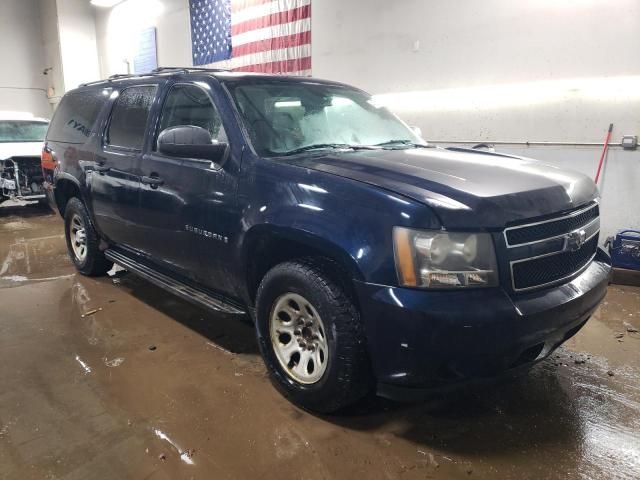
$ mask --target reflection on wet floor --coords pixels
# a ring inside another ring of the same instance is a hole
[[[601,309],[579,334],[524,378],[495,388],[448,395],[419,405],[401,405],[374,398],[343,415],[317,417],[293,407],[272,388],[260,359],[251,324],[198,309],[123,271],[102,279],[77,276],[66,257],[61,218],[42,209],[0,209],[0,438],[0,479],[249,478],[515,478],[640,478],[640,334],[632,330],[640,326],[640,288],[612,286]]]

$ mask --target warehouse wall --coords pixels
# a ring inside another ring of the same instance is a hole
[[[39,5],[40,21],[42,36],[43,59],[45,68],[50,68],[45,78],[47,89],[51,88],[49,100],[52,110],[58,104],[61,97],[64,93],[64,83],[61,54],[61,48],[58,27],[58,17],[56,0],[39,0]]]
[[[313,75],[351,83],[380,96],[392,109],[411,124],[419,126],[429,141],[521,141],[602,142],[609,122],[615,123],[613,141],[618,142],[623,134],[640,135],[640,65],[637,52],[640,41],[640,0],[529,0],[521,3],[510,0],[401,0],[317,0],[313,3],[312,24]],[[640,228],[640,216],[629,206],[640,204],[640,151],[626,152],[613,148],[600,186],[603,198],[603,231],[606,236],[623,227]],[[155,5],[144,18],[157,26],[159,65],[191,65],[188,0],[128,0],[132,3]],[[503,146],[499,150],[534,157],[593,175],[601,147],[549,147]],[[96,9],[96,24],[102,76],[126,71],[122,43],[117,42],[123,31],[112,10]],[[129,22],[126,29],[141,28],[141,22]]]
[[[135,52],[131,49],[136,43],[137,33],[148,26],[157,26],[157,43],[158,65],[165,66],[179,66],[192,65],[191,58],[189,16],[189,0],[130,0],[111,9],[95,8],[96,31],[101,75],[105,77],[118,73],[128,73],[127,61],[131,62]]]
[[[636,0],[484,0],[480,2],[464,0],[404,1],[368,0],[364,9],[361,1],[324,0],[313,12],[313,74],[327,76],[359,85],[374,93],[383,94],[393,109],[421,127],[430,139],[467,140],[484,139],[601,142],[609,122],[615,122],[617,137],[624,133],[640,133],[640,64],[637,60],[640,43],[640,2]]]
[[[87,0],[55,0],[57,8],[59,43],[60,41],[60,53],[63,69],[64,89],[70,90],[85,82],[100,79],[100,72],[98,58],[96,54],[97,50],[94,9]]]
[[[44,68],[44,59],[42,49],[42,36],[40,30],[40,18],[37,0],[1,0],[0,5],[0,56],[3,62],[2,75],[0,75],[0,111],[11,111],[30,112],[37,116],[49,117],[51,112],[46,95],[47,82],[42,72]]]

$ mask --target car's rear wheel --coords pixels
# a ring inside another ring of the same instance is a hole
[[[305,259],[277,265],[266,274],[259,287],[256,302],[256,317],[258,336],[261,352],[275,384],[284,395],[303,408],[319,412],[332,412],[355,403],[370,392],[373,382],[364,334],[358,311],[344,283],[338,274],[337,266],[331,262],[318,259]]]
[[[100,239],[90,220],[88,212],[83,202],[75,196],[68,201],[65,210],[65,233],[68,252],[71,259],[79,272],[85,275],[92,276],[104,275],[114,264],[106,259],[103,253],[99,248]]]

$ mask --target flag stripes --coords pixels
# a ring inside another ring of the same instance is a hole
[[[192,19],[192,48],[194,52],[194,64],[200,65],[205,64],[232,70],[307,75],[311,74],[311,0],[190,0]],[[204,63],[195,62],[209,59],[214,54],[217,60]],[[200,30],[196,32],[198,44],[194,42],[194,23]],[[220,13],[229,11],[229,18],[220,18]],[[221,39],[229,38],[229,44],[219,45]],[[224,52],[226,47],[227,57],[220,58],[220,51]],[[199,11],[200,17],[194,20],[194,11]],[[226,29],[227,37],[220,33],[221,29]],[[210,31],[213,38],[211,43],[207,35]],[[200,58],[196,59],[196,48],[200,53]],[[207,15],[207,9],[212,13]]]

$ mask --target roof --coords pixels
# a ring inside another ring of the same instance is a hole
[[[112,75],[106,79],[85,83],[79,87],[94,86],[105,86],[119,81],[150,78],[162,76],[197,74],[208,74],[220,79],[232,81],[234,80],[259,78],[282,79],[299,82],[310,81],[343,85],[342,83],[308,77],[292,76],[277,74],[268,74],[253,72],[241,72],[221,69],[217,69],[194,67],[159,67],[148,73],[142,74],[120,74]]]

